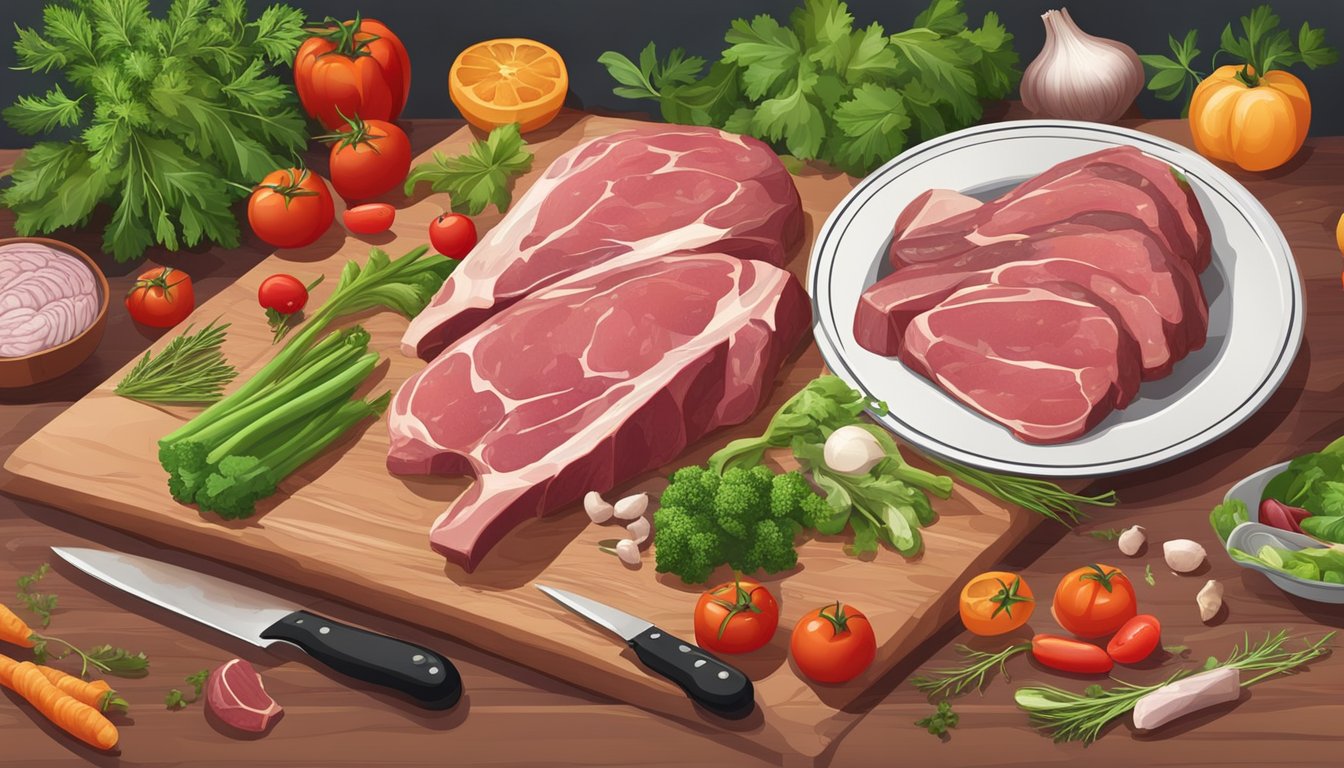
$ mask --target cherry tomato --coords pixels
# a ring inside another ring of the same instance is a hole
[[[443,256],[454,259],[460,259],[466,256],[477,243],[477,232],[473,221],[465,215],[454,213],[447,213],[438,217],[430,224],[429,233],[432,246]]]
[[[248,221],[254,233],[267,243],[280,248],[295,248],[308,245],[315,241],[330,227],[334,220],[334,203],[325,182],[320,177],[305,169],[288,168],[275,171],[267,175],[254,191],[248,203]]]
[[[1133,664],[1138,663],[1149,657],[1159,646],[1161,638],[1161,629],[1159,621],[1152,615],[1137,615],[1124,624],[1107,644],[1107,652],[1115,662],[1123,664]]]
[[[125,298],[125,305],[132,319],[139,323],[152,327],[167,328],[175,326],[187,317],[195,307],[194,289],[191,279],[186,273],[176,269],[155,267],[140,274]]]
[[[1017,575],[1005,572],[992,571],[981,574],[971,579],[961,591],[959,603],[960,616],[965,627],[974,634],[984,636],[1002,635],[1023,626],[1029,619],[1034,609],[1034,598],[1030,587]]]
[[[392,205],[384,203],[370,203],[355,206],[346,210],[343,214],[343,223],[348,230],[357,234],[375,234],[383,232],[390,228],[395,220],[396,210]]]
[[[842,683],[853,679],[865,670],[875,658],[876,642],[872,626],[861,611],[838,602],[814,610],[804,615],[795,627],[791,639],[790,652],[800,671],[810,679],[823,683]]]
[[[258,300],[261,307],[267,309],[273,309],[282,314],[291,314],[302,310],[308,301],[308,290],[300,280],[288,274],[278,274],[267,277],[260,285],[258,291]]]
[[[412,157],[410,142],[405,133],[394,124],[381,120],[363,120],[356,116],[348,119],[349,129],[336,135],[339,139],[330,152],[330,173],[332,185],[338,194],[349,200],[366,199],[386,193],[401,184],[409,173]]]
[[[694,623],[697,644],[711,652],[722,653],[744,653],[756,650],[770,641],[778,626],[778,603],[764,586],[750,580],[742,579],[719,585],[701,595],[695,610]]]
[[[1108,636],[1137,614],[1137,602],[1133,585],[1120,570],[1106,565],[1093,564],[1075,570],[1064,576],[1054,594],[1052,612],[1059,625],[1076,636],[1088,638]]]
[[[1037,661],[1047,667],[1066,672],[1082,674],[1105,674],[1113,668],[1113,661],[1106,651],[1096,645],[1078,640],[1054,635],[1038,634],[1032,639],[1032,654]]]

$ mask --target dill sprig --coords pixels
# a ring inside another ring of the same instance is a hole
[[[1067,491],[1056,484],[1046,480],[993,473],[931,456],[925,457],[966,484],[980,489],[1000,499],[1035,512],[1064,525],[1070,525],[1078,522],[1086,515],[1078,508],[1079,504],[1106,507],[1113,507],[1118,501],[1113,490],[1094,496],[1084,496]]]
[[[211,403],[220,399],[224,389],[238,373],[225,359],[221,350],[229,324],[217,325],[213,321],[198,332],[191,334],[191,327],[174,339],[155,357],[148,351],[115,388],[115,394],[132,399],[163,404]]]
[[[941,693],[953,698],[970,689],[982,689],[988,676],[997,667],[1001,675],[1008,679],[1005,666],[1008,659],[1031,649],[1031,643],[1020,643],[995,653],[974,650],[964,645],[958,644],[957,651],[971,662],[960,667],[933,670],[928,676],[920,676],[913,679],[911,683],[931,700]]]

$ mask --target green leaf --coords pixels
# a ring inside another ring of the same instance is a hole
[[[70,99],[57,84],[42,97],[19,96],[15,104],[3,110],[4,119],[17,131],[29,135],[49,132],[59,127],[69,127],[78,124],[85,115],[79,99]]]
[[[700,57],[686,57],[684,48],[675,48],[670,51],[666,60],[660,65],[653,69],[652,81],[655,88],[661,91],[669,87],[693,83],[704,68],[705,60]],[[652,42],[648,49],[653,50]]]
[[[774,18],[767,15],[759,15],[750,22],[740,19],[735,20],[724,39],[730,45],[723,53],[723,61],[739,65],[742,69],[741,78],[748,96],[755,100],[783,89],[784,84],[800,70],[800,42],[792,30],[782,27]]]
[[[450,158],[436,151],[433,162],[419,165],[412,169],[405,183],[405,193],[410,196],[419,182],[428,181],[434,191],[450,193],[453,211],[475,216],[492,203],[502,212],[508,209],[512,198],[510,183],[514,177],[530,169],[533,157],[525,148],[526,144],[520,135],[518,124],[514,123],[493,129],[484,141],[473,142],[466,154]]]
[[[1210,523],[1215,532],[1224,543],[1233,529],[1241,523],[1249,520],[1249,513],[1245,503],[1238,499],[1231,499],[1216,506],[1210,513]]]
[[[636,99],[647,98],[659,98],[660,94],[650,80],[651,71],[643,69],[618,51],[606,51],[596,59],[620,85],[613,89],[613,93],[624,98]],[[655,44],[650,43],[643,51],[652,56]]]
[[[914,28],[927,28],[941,35],[954,34],[966,27],[967,16],[962,10],[962,0],[933,0],[925,11],[921,12],[915,19]]]
[[[662,116],[670,122],[698,125],[721,125],[736,112],[747,107],[740,107],[739,68],[731,64],[716,62],[702,80],[694,83],[669,89],[662,94]],[[747,133],[746,129],[734,132]]]
[[[84,224],[98,202],[110,194],[118,172],[97,168],[90,164],[88,152],[78,144],[64,144],[41,142],[25,152],[14,168],[12,185],[0,195],[0,201],[17,215],[16,228],[20,234],[32,235],[50,232],[64,227]]]
[[[912,66],[929,92],[938,95],[939,100],[949,104],[959,120],[969,123],[979,118],[980,108],[974,96],[977,92],[977,85],[969,67],[970,62],[954,39],[939,38],[935,33],[925,29],[914,29],[892,35],[890,39],[900,55]]]
[[[881,25],[875,22],[867,27],[852,33],[850,47],[852,52],[843,74],[848,82],[855,83],[894,79],[897,73],[896,55]]]
[[[782,140],[790,153],[802,159],[816,158],[825,134],[825,129],[820,110],[807,98],[808,90],[816,81],[816,75],[801,70],[790,91],[780,96],[763,101],[756,109],[752,117],[752,133],[758,137],[774,142]]]
[[[1006,97],[1018,83],[1022,73],[1017,69],[1018,55],[1011,45],[1013,37],[1000,22],[997,14],[991,11],[986,13],[981,27],[975,30],[964,30],[958,33],[957,37],[965,40],[971,44],[970,54],[976,57],[972,65],[972,69],[979,83],[976,95],[985,99],[1000,99]]]
[[[249,25],[253,31],[255,45],[260,48],[268,63],[275,65],[287,65],[292,63],[298,47],[307,35],[305,31],[305,17],[303,11],[293,7],[277,4],[266,8],[254,23]]]
[[[856,556],[869,553],[878,552],[878,534],[876,529],[864,516],[852,515],[850,519],[850,523],[854,531],[854,540],[848,548],[850,554]]]
[[[14,46],[20,68],[44,73],[67,65],[67,54],[62,47],[40,35],[31,28],[16,28],[18,38]]]
[[[812,61],[842,74],[846,71],[853,52],[851,35],[854,19],[843,2],[836,0],[810,0],[791,13],[791,26]]]
[[[864,84],[853,90],[853,98],[840,104],[835,113],[836,126],[848,137],[840,149],[839,166],[858,176],[871,168],[896,156],[906,145],[905,131],[912,125],[901,93],[892,88],[873,84]]]
[[[1311,69],[1335,63],[1339,57],[1338,52],[1334,49],[1325,45],[1325,30],[1318,28],[1312,28],[1307,22],[1303,22],[1298,35],[1298,60],[1305,64]]]

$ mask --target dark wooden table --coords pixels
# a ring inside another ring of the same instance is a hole
[[[367,689],[353,688],[288,653],[272,656],[115,593],[60,565],[41,584],[62,598],[49,632],[88,645],[109,642],[148,653],[152,674],[117,684],[135,706],[123,722],[121,755],[98,755],[61,736],[6,690],[0,704],[0,765],[30,767],[88,763],[131,766],[452,765],[489,766],[748,766],[762,763],[715,740],[713,727],[683,725],[586,693],[476,649],[381,618],[376,605],[357,609],[293,594],[293,598],[350,621],[432,644],[458,661],[469,695],[450,718],[431,717]],[[1207,523],[1207,512],[1233,482],[1252,471],[1321,446],[1344,432],[1344,308],[1334,228],[1344,206],[1344,138],[1312,139],[1289,166],[1263,174],[1234,173],[1275,217],[1291,244],[1307,289],[1307,337],[1284,386],[1261,411],[1227,438],[1169,465],[1096,484],[1118,490],[1122,506],[1097,513],[1075,532],[1044,525],[1004,563],[1048,596],[1063,573],[1095,560],[1122,567],[1135,579],[1142,609],[1161,618],[1166,645],[1189,645],[1191,658],[1123,673],[1123,679],[1146,683],[1211,655],[1224,656],[1241,637],[1284,629],[1314,637],[1344,625],[1344,610],[1288,598],[1262,577],[1235,567],[1220,551]],[[954,662],[957,642],[995,650],[1007,642],[975,640],[954,624],[880,684],[863,704],[871,710],[826,757],[833,765],[1022,766],[1086,761],[1095,766],[1338,764],[1344,656],[1323,660],[1301,675],[1261,683],[1233,702],[1147,737],[1116,724],[1093,746],[1057,745],[1033,730],[1011,701],[1014,688],[1044,681],[1078,691],[1090,683],[1047,673],[1021,657],[1009,663],[1010,680],[995,678],[985,693],[956,700],[962,723],[945,742],[912,725],[932,708],[905,680],[917,668]],[[203,716],[201,705],[170,713],[160,702],[185,675],[237,655],[252,660],[287,713],[272,733],[258,740],[237,740]],[[145,347],[151,339],[114,302],[105,339],[97,355],[66,378],[31,390],[0,392],[0,458]],[[0,600],[8,601],[15,579],[49,560],[52,545],[94,545],[153,555],[152,546],[65,513],[0,496]],[[261,260],[265,245],[249,239],[239,249],[169,255],[151,251],[149,261],[189,269],[202,301]],[[1177,536],[1201,541],[1211,553],[1209,565],[1193,576],[1174,576],[1161,562],[1160,542]],[[1148,528],[1149,548],[1133,560],[1084,532],[1136,524]],[[1227,609],[1208,626],[1200,622],[1193,596],[1210,577],[1225,584]],[[1136,121],[1134,127],[1189,145],[1188,130],[1180,121]],[[424,146],[457,126],[453,122],[416,121],[413,133]],[[126,290],[139,268],[105,262],[114,296]],[[91,253],[99,252],[97,230],[60,234]],[[1058,631],[1043,609],[1031,623],[1036,631]],[[0,210],[0,237],[12,234],[13,216]],[[1157,583],[1150,587],[1141,578],[1145,564],[1152,564]],[[0,169],[10,167],[18,152],[0,153]]]

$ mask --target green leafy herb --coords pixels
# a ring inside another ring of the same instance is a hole
[[[36,663],[45,664],[61,660],[73,654],[81,660],[80,677],[88,677],[90,666],[106,674],[131,678],[144,676],[148,673],[149,660],[143,652],[135,653],[105,644],[93,647],[86,651],[64,639],[34,633],[35,644],[31,650]],[[64,651],[53,655],[48,648],[53,641],[64,647]]]
[[[941,694],[954,698],[967,690],[982,690],[989,676],[996,668],[1007,681],[1006,662],[1012,657],[1031,650],[1031,643],[1019,643],[994,653],[974,650],[964,645],[957,645],[957,653],[970,660],[965,664],[956,667],[933,670],[928,676],[916,676],[911,683],[931,699]]]
[[[274,74],[289,65],[304,34],[302,12],[276,4],[248,22],[246,4],[237,0],[174,0],[165,18],[152,18],[145,0],[71,0],[46,6],[42,31],[19,28],[15,49],[19,69],[62,78],[45,96],[20,96],[2,115],[18,131],[32,135],[71,130],[79,137],[68,141],[39,141],[15,165],[12,185],[0,195],[0,202],[15,212],[17,232],[28,236],[86,223],[99,202],[113,207],[102,245],[120,261],[136,259],[154,242],[173,250],[207,241],[230,247],[237,245],[240,231],[230,206],[268,172],[291,163],[306,144],[305,124],[291,87]]]
[[[170,690],[165,697],[165,707],[170,710],[179,710],[183,709],[200,698],[209,675],[209,669],[203,669],[186,677],[185,681],[193,687],[194,691],[190,698],[186,698],[182,691],[176,688]]]
[[[1185,645],[1172,645],[1170,646],[1163,646],[1164,651],[1173,656],[1182,657],[1188,654],[1191,649]]]
[[[1064,525],[1077,522],[1086,515],[1077,506],[1081,504],[1103,507],[1112,507],[1119,502],[1113,490],[1090,496],[1069,492],[1052,482],[1039,479],[993,473],[935,457],[928,457],[934,464],[947,471],[965,484],[978,488],[994,497],[1029,510]]]
[[[229,324],[218,325],[213,321],[197,332],[192,334],[190,325],[181,335],[175,337],[156,357],[147,352],[125,377],[116,385],[115,394],[127,398],[162,404],[209,403],[219,400],[224,388],[236,377],[236,369],[228,364],[221,350]]]
[[[1055,742],[1074,741],[1092,742],[1097,738],[1108,723],[1132,710],[1139,700],[1173,682],[1190,675],[1192,671],[1184,670],[1157,684],[1142,686],[1127,684],[1101,691],[1090,688],[1082,696],[1051,686],[1027,687],[1017,690],[1014,697],[1018,706],[1029,714],[1034,725],[1050,732]],[[1248,634],[1243,644],[1235,648],[1223,662],[1211,657],[1203,669],[1228,668],[1260,673],[1240,682],[1243,688],[1275,675],[1287,674],[1329,653],[1327,643],[1335,636],[1333,632],[1295,652],[1282,649],[1289,638],[1287,631],[1281,631],[1252,647]]]
[[[33,588],[50,570],[49,564],[43,563],[31,574],[20,577],[17,581],[19,590],[16,597],[30,612],[39,617],[42,627],[49,626],[52,612],[56,609],[58,602],[58,596],[54,594],[42,594],[33,592]]]
[[[474,142],[466,154],[450,157],[436,151],[432,161],[412,167],[404,185],[405,194],[412,195],[417,183],[429,182],[433,191],[449,193],[453,211],[473,216],[482,212],[492,203],[501,213],[507,211],[512,199],[511,180],[530,169],[533,158],[520,134],[518,124],[514,123],[493,129],[486,139]]]
[[[1210,522],[1211,526],[1222,542],[1226,542],[1228,537],[1236,526],[1249,520],[1249,513],[1245,503],[1238,499],[1231,499],[1216,506],[1210,513]]]
[[[1150,586],[1155,586],[1155,579],[1151,564],[1146,564],[1145,566],[1144,581]]]
[[[956,727],[959,721],[959,715],[953,711],[951,702],[946,699],[938,703],[935,713],[913,723],[919,727],[926,728],[930,734],[941,736],[947,735],[949,729]]]
[[[1289,31],[1280,27],[1280,20],[1268,4],[1253,8],[1249,15],[1240,18],[1241,34],[1236,34],[1229,22],[1220,35],[1220,46],[1213,59],[1224,53],[1242,65],[1237,77],[1250,87],[1258,86],[1261,75],[1269,71],[1303,64],[1312,70],[1338,61],[1338,52],[1325,45],[1324,30],[1303,23],[1294,42]],[[1147,86],[1160,100],[1172,101],[1184,97],[1183,118],[1188,110],[1189,95],[1202,79],[1203,74],[1195,68],[1194,62],[1201,52],[1197,47],[1198,30],[1189,30],[1181,41],[1169,35],[1169,46],[1173,57],[1158,54],[1140,55],[1140,59],[1152,74]]]
[[[625,98],[657,100],[666,121],[719,127],[765,140],[781,151],[804,160],[820,159],[857,176],[867,173],[915,141],[928,139],[976,122],[982,114],[981,100],[1006,97],[1020,77],[1012,39],[993,12],[986,13],[979,29],[969,29],[961,0],[935,0],[916,18],[912,29],[889,35],[879,23],[858,27],[846,4],[837,0],[807,0],[789,16],[787,26],[768,14],[734,21],[727,33],[721,59],[703,72],[704,62],[675,48],[661,63],[652,44],[644,48],[637,63],[612,50],[598,58],[618,84],[613,92]]]
[[[1112,528],[1111,529],[1095,530],[1084,532],[1086,535],[1101,541],[1117,541],[1122,532],[1118,529]]]

